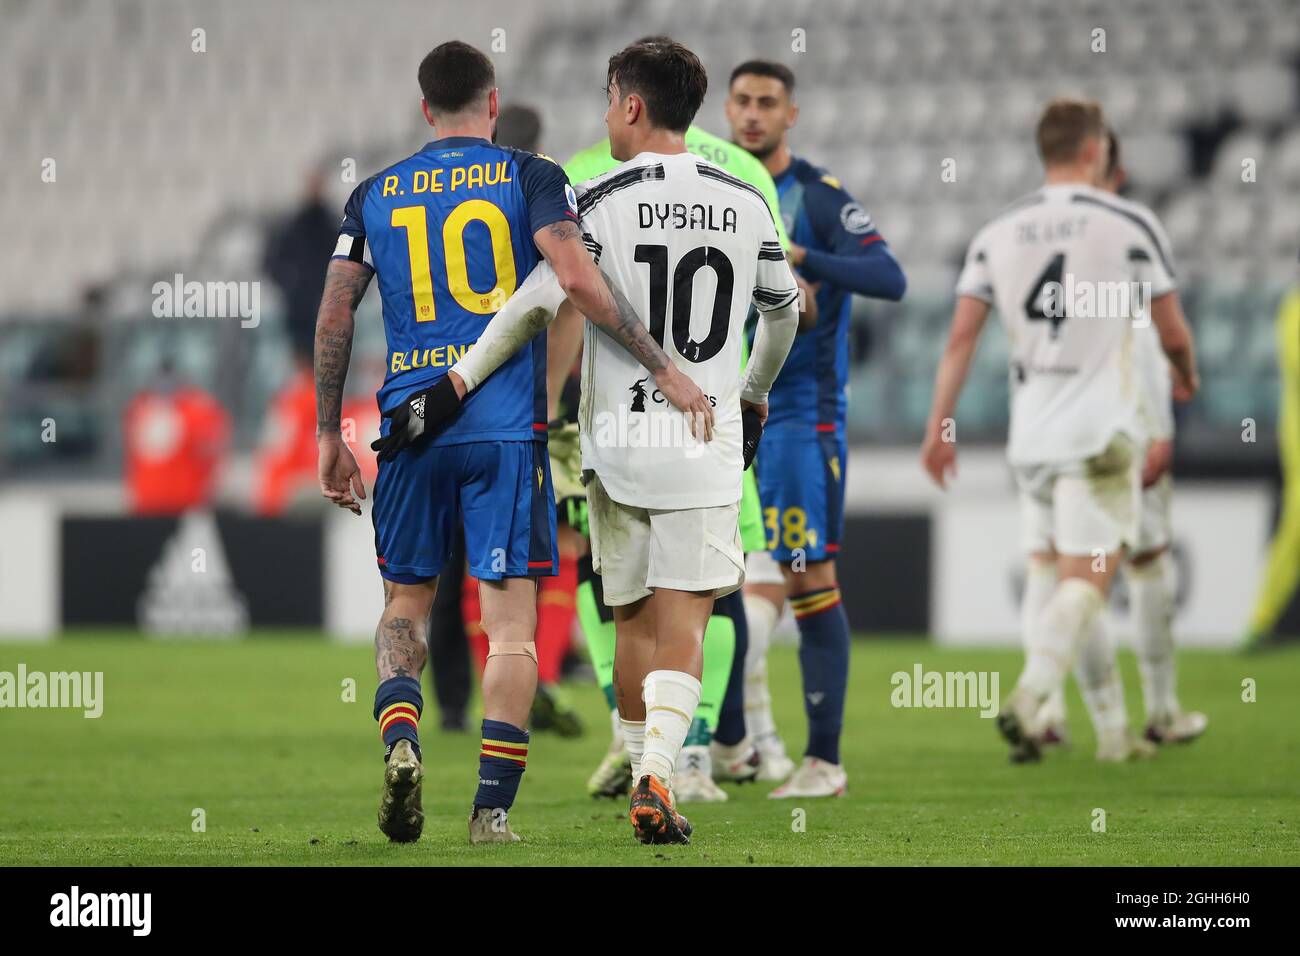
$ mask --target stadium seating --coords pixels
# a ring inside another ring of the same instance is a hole
[[[723,133],[723,93],[730,68],[751,55],[781,59],[796,71],[803,107],[794,148],[830,169],[866,204],[910,275],[908,302],[899,309],[858,302],[857,311],[882,326],[868,360],[856,373],[853,424],[858,437],[915,440],[961,254],[978,225],[1037,181],[1031,128],[1045,98],[1059,93],[1098,96],[1121,136],[1134,197],[1150,203],[1167,223],[1188,295],[1213,279],[1253,291],[1201,314],[1207,361],[1224,372],[1195,416],[1228,423],[1238,407],[1272,408],[1273,366],[1230,362],[1237,349],[1269,356],[1274,303],[1294,275],[1300,238],[1299,5],[1296,0],[1005,2],[982,0],[678,0],[653,6],[583,0],[470,7],[451,28],[422,0],[385,0],[382,17],[337,0],[289,0],[265,5],[179,0],[144,9],[138,2],[0,0],[0,56],[13,80],[0,85],[0,127],[16,173],[0,178],[0,202],[25,234],[0,261],[0,320],[73,313],[87,283],[113,280],[112,317],[144,318],[153,279],[180,271],[202,277],[257,278],[263,226],[299,200],[305,171],[354,161],[358,178],[421,142],[426,133],[416,109],[415,65],[430,45],[454,35],[492,46],[504,101],[534,104],[544,114],[544,149],[561,159],[602,136],[604,57],[638,35],[668,31],[700,52],[713,82],[698,123]],[[998,433],[1005,372],[990,358],[971,401],[988,411],[989,437]],[[239,434],[255,435],[257,396],[270,387],[240,374],[226,392],[248,410]],[[273,378],[284,373],[284,356],[259,339],[257,369]],[[219,379],[217,358],[201,349],[196,376]],[[956,182],[940,181],[941,163],[956,160]],[[56,163],[56,182],[41,181],[45,160]],[[351,185],[339,180],[332,196],[340,207]],[[1242,182],[1243,160],[1254,160],[1255,180]],[[358,347],[381,347],[372,327]],[[1220,319],[1235,322],[1227,334],[1210,331]],[[1098,30],[1105,30],[1105,52],[1094,50]]]

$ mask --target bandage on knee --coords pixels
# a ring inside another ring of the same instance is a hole
[[[527,656],[536,664],[538,659],[534,642],[495,642],[489,641],[487,660],[497,656]]]

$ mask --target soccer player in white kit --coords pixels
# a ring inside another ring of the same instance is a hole
[[[1048,104],[1037,126],[1037,141],[1046,172],[1044,187],[1013,205],[980,230],[972,242],[958,283],[952,330],[939,368],[922,453],[923,466],[942,488],[956,471],[956,404],[989,308],[996,305],[1010,341],[1012,387],[1008,453],[1020,491],[1027,550],[1037,545],[1027,537],[1043,527],[1049,529],[1058,580],[1030,626],[1025,668],[997,720],[1016,760],[1039,757],[1040,709],[1074,667],[1098,733],[1098,760],[1119,761],[1150,754],[1154,747],[1129,732],[1112,646],[1095,626],[1116,568],[1137,539],[1144,440],[1138,382],[1139,334],[1152,322],[1180,393],[1189,399],[1198,387],[1191,335],[1182,314],[1165,235],[1150,210],[1095,188],[1106,166],[1108,142],[1099,104],[1057,99]]]
[[[704,97],[707,79],[698,58],[679,43],[659,38],[633,44],[609,60],[607,123],[612,154],[624,164],[577,187],[584,242],[614,289],[625,295],[674,364],[705,392],[713,413],[711,435],[669,406],[639,360],[590,323],[585,327],[579,419],[594,568],[601,575],[605,602],[613,609],[617,638],[613,683],[635,783],[629,813],[637,837],[642,843],[688,842],[692,827],[675,808],[670,786],[675,765],[700,698],[703,635],[715,599],[740,589],[745,577],[738,522],[744,464],[742,410],[765,420],[767,395],[798,329],[797,285],[781,249],[771,211],[759,190],[686,151],[683,136]],[[563,294],[547,269],[535,270],[452,372],[470,389],[560,309]],[[743,326],[751,302],[761,315],[748,366],[740,373]]]
[[[1181,743],[1197,738],[1209,724],[1203,712],[1182,710],[1177,695],[1172,626],[1173,588],[1167,555],[1172,539],[1170,513],[1174,420],[1170,403],[1173,394],[1170,370],[1153,326],[1135,329],[1138,358],[1135,363],[1146,442],[1141,476],[1142,492],[1136,540],[1123,564],[1122,572],[1127,584],[1134,637],[1133,646],[1140,673],[1146,716],[1146,738],[1155,743]],[[1022,636],[1027,644],[1036,616],[1058,582],[1048,525],[1027,529],[1026,541],[1030,547],[1022,612]],[[1063,688],[1048,699],[1039,715],[1045,744],[1068,742]],[[1097,187],[1111,194],[1118,194],[1126,178],[1116,134],[1108,129],[1108,159]],[[1095,627],[1104,627],[1100,616]]]

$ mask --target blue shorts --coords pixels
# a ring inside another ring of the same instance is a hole
[[[377,560],[383,578],[406,585],[426,581],[441,573],[451,552],[457,526],[463,521],[467,562],[474,577],[485,579],[557,575],[556,518],[547,447],[540,441],[487,441],[438,446],[425,443],[402,451],[394,460],[380,463],[374,489],[373,515]],[[383,420],[385,435],[391,420]]]
[[[791,562],[800,557],[807,561],[819,561],[837,557],[843,534],[847,447],[843,428],[807,425],[777,426],[763,434],[755,464],[769,552],[777,562]]]

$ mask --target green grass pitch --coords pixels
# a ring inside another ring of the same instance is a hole
[[[1004,695],[1020,669],[1018,653],[940,649],[921,641],[855,641],[845,739],[850,794],[840,800],[776,801],[766,799],[767,785],[732,787],[728,804],[686,807],[697,833],[690,847],[642,847],[633,841],[623,804],[586,798],[583,784],[607,743],[607,718],[595,687],[572,686],[590,732],[575,742],[537,733],[512,823],[525,842],[512,846],[471,847],[465,823],[476,780],[477,736],[438,734],[425,718],[426,832],[417,845],[390,846],[374,825],[382,767],[370,700],[375,683],[371,651],[315,639],[265,636],[231,644],[147,642],[129,635],[82,635],[43,645],[0,644],[0,669],[104,671],[105,705],[99,720],[66,710],[0,709],[0,860],[8,864],[121,865],[470,865],[517,864],[790,865],[842,864],[1293,865],[1300,863],[1300,647],[1254,656],[1184,651],[1179,660],[1183,703],[1209,713],[1210,731],[1192,745],[1165,749],[1149,764],[1102,766],[1093,760],[1091,731],[1076,692],[1070,694],[1074,749],[1033,766],[1011,766],[992,723],[973,710],[895,709],[889,675],[920,662],[926,670],[997,670]],[[771,653],[778,722],[794,748],[804,736],[795,652],[779,647]],[[1121,656],[1131,713],[1138,714],[1138,685],[1131,654]],[[1242,701],[1244,678],[1256,681],[1256,702]],[[356,702],[342,700],[346,678],[356,680]],[[204,811],[206,832],[193,832],[194,810]],[[1105,812],[1105,832],[1095,832],[1096,809]]]

